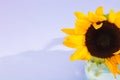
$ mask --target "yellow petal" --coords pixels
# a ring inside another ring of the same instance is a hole
[[[117,68],[117,73],[120,74],[120,70],[118,69]]]
[[[119,28],[120,28],[120,18],[116,18],[114,22],[115,25]]]
[[[81,12],[76,12],[74,13],[77,18],[80,19],[86,19],[87,18],[86,15]]]
[[[78,49],[71,55],[70,59],[71,61],[74,60],[89,60],[91,56],[88,51],[86,46],[84,46]]]
[[[104,16],[97,16],[97,21],[101,22],[106,20],[108,19]]]
[[[111,59],[111,61],[115,64],[117,64],[117,61],[116,56],[112,56]]]
[[[95,14],[92,12],[88,12],[88,17],[89,21],[93,22],[97,22],[96,17],[95,19]]]
[[[88,20],[94,23],[104,21],[108,19],[103,15],[99,15],[95,14],[92,12],[88,12]]]
[[[100,23],[99,25],[95,23],[93,25],[95,29],[98,29],[102,27],[103,23]]]
[[[113,73],[114,77],[116,77],[116,73],[117,73],[115,68],[114,68],[112,63],[107,59],[105,59],[105,63],[109,70]]]
[[[101,6],[97,8],[95,13],[97,14],[95,15],[103,15],[104,14],[103,7]]]
[[[73,48],[77,48],[77,47],[85,45],[85,36],[83,35],[72,35],[65,37],[63,44],[69,47]]]
[[[116,51],[118,52],[112,53],[116,55],[120,54],[120,50]]]
[[[110,70],[114,75],[115,78],[116,76],[116,74],[120,74],[120,71],[118,67],[118,60],[116,59],[119,59],[118,55],[114,55],[116,56],[112,56],[111,58],[107,58],[106,62],[108,63],[105,63],[110,65],[107,65]],[[111,68],[110,66],[111,63]]]
[[[118,11],[117,13],[116,11],[116,16],[119,17],[120,17],[120,11]]]
[[[75,27],[75,33],[78,34],[84,34],[88,31],[87,30],[91,25],[91,23],[89,21],[85,20],[76,20]]]
[[[108,17],[108,21],[112,23],[114,23],[116,16],[115,12],[111,9],[109,14]]]
[[[120,55],[115,55],[116,60],[119,65],[120,65]]]
[[[72,48],[76,48],[78,45],[75,44],[70,42],[64,41],[63,40],[63,44],[68,47]]]
[[[61,30],[64,32],[64,33],[72,35],[75,34],[75,30],[73,29],[67,28],[65,28]]]
[[[120,65],[120,55],[115,55],[116,60],[118,65]],[[117,69],[117,73],[120,74],[120,69],[118,67]]]
[[[119,75],[120,71],[118,67],[118,64],[115,56],[114,56],[110,58],[110,61],[113,67],[114,72],[113,70],[114,74],[115,72],[114,77],[116,77],[117,72]]]

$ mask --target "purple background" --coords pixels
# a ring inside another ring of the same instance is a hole
[[[79,70],[80,66],[79,62],[70,63],[68,57],[73,52],[69,52],[70,49],[65,47],[61,45],[62,38],[66,35],[60,31],[64,27],[74,27],[74,23],[75,17],[73,14],[75,11],[79,11],[83,12],[87,14],[88,11],[95,11],[95,9],[99,6],[103,6],[105,10],[105,13],[109,13],[107,12],[112,8],[116,11],[120,10],[120,1],[118,0],[0,0],[0,58],[1,56],[0,63],[0,79],[3,80],[55,80],[82,80],[85,78],[81,79],[78,79],[81,77],[78,75],[82,74]],[[54,45],[58,44],[57,47],[53,46],[54,48],[50,49],[52,50],[47,52],[44,52],[48,50],[48,48],[44,50],[42,49],[49,44],[52,48],[53,43],[52,45],[51,43],[50,45],[51,41],[56,39],[56,42],[53,41]],[[64,51],[68,51],[69,54],[64,55]],[[59,53],[61,53],[59,52],[63,53],[57,55],[53,53]],[[42,56],[37,54],[41,54],[41,53],[45,54]],[[52,55],[48,55],[48,53],[52,53]],[[57,49],[57,52],[53,51]],[[64,61],[66,65],[63,64]],[[29,68],[28,69],[29,66],[33,66]],[[53,72],[52,74],[48,72]],[[49,64],[50,65],[45,65],[45,64]],[[58,68],[54,68],[54,66],[56,67]],[[59,70],[58,72],[55,70]],[[60,66],[64,65],[63,67]],[[58,73],[59,71],[59,74],[55,74]]]
[[[50,40],[54,39],[55,38],[63,37],[65,36],[60,30],[64,27],[74,27],[74,22],[75,16],[72,14],[76,11],[80,11],[86,13],[90,10],[91,11],[95,11],[95,9],[99,6],[104,6],[105,10],[105,14],[106,13],[112,8],[116,11],[120,10],[120,4],[119,6],[120,1],[110,0],[67,0],[24,0],[0,0],[0,54],[1,52],[0,56],[6,55],[10,54],[10,55],[15,53],[16,54],[20,52],[22,52],[30,50],[37,50],[41,49],[50,42]]]

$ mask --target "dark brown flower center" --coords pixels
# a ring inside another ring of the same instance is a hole
[[[88,50],[92,56],[98,57],[101,58],[105,58],[113,56],[113,53],[119,50],[120,48],[120,29],[114,24],[107,22],[109,21],[104,21],[101,23],[103,23],[102,27],[96,30],[92,25],[90,27],[87,32],[85,36],[86,40],[86,42],[85,42],[88,49]]]

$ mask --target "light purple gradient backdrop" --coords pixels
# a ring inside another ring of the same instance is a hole
[[[95,9],[99,6],[103,6],[105,10],[105,13],[109,13],[107,12],[112,8],[116,11],[120,10],[120,1],[118,0],[0,0],[0,58],[0,72],[0,79],[3,80],[59,80],[81,80],[85,79],[86,80],[86,78],[84,78],[80,79],[80,75],[83,73],[79,71],[79,68],[83,69],[83,67],[79,66],[84,64],[80,62],[76,63],[70,63],[68,58],[70,54],[65,54],[64,56],[64,50],[62,51],[65,48],[67,51],[67,48],[61,46],[57,49],[61,48],[61,49],[54,52],[44,52],[43,48],[48,44],[54,39],[59,38],[61,39],[66,35],[60,31],[64,27],[74,27],[74,24],[75,16],[72,14],[76,11],[80,11],[86,13],[89,11],[95,11]],[[58,55],[54,54],[58,52]],[[40,53],[44,53],[41,56]],[[7,57],[2,57],[4,56],[9,56]],[[50,54],[47,53],[52,53],[52,55]]]
[[[0,46],[0,56],[15,54],[26,51],[31,50],[37,50],[41,49],[53,39],[56,38],[65,36],[64,35],[60,30],[61,28],[66,27],[73,27],[74,25],[74,20],[75,18],[73,14],[76,11],[80,11],[86,13],[90,10],[91,11],[95,11],[95,9],[99,6],[104,6],[105,10],[105,14],[106,13],[112,8],[116,11],[120,10],[120,4],[119,6],[120,1],[116,0],[92,0],[1,0],[0,3]]]

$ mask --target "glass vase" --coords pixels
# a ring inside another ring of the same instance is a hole
[[[120,80],[120,75],[116,75],[116,79],[114,76],[109,70],[104,63],[98,64],[95,63],[90,61],[86,61],[88,62],[85,62],[85,72],[86,76],[88,79],[89,80]]]

